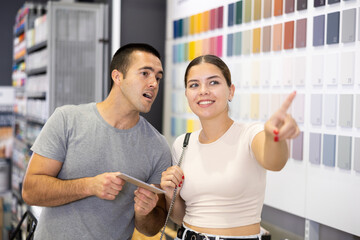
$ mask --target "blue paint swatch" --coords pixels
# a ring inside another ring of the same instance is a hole
[[[336,137],[337,136],[333,135],[324,134],[323,143],[323,165],[333,167],[335,166],[335,155],[336,141]]]
[[[310,133],[309,150],[309,160],[311,163],[319,165],[320,164],[321,156],[321,134],[319,133]]]

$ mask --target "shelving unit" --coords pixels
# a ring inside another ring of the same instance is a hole
[[[68,104],[77,104],[102,101],[107,90],[107,72],[105,68],[108,64],[106,38],[107,40],[107,5],[96,4],[56,2],[49,1],[46,5],[40,4],[27,3],[18,11],[14,28],[13,84],[15,91],[15,100],[14,109],[15,115],[14,138],[14,148],[12,158],[12,172],[11,177],[13,225],[17,225],[23,213],[30,208],[23,201],[21,195],[22,183],[26,168],[32,153],[30,149],[47,119],[57,107]],[[39,209],[32,208],[36,218],[39,213]]]

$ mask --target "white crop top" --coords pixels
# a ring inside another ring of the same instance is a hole
[[[242,124],[234,122],[227,132],[215,142],[208,144],[202,144],[198,141],[200,130],[192,133],[190,139],[189,144],[182,161],[181,167],[184,173],[184,182],[180,194],[184,200],[186,205],[185,215],[183,221],[193,226],[211,228],[227,228],[244,226],[261,222],[261,213],[265,194],[266,176],[266,170],[258,163],[253,154],[251,147],[251,143],[255,135],[264,129],[263,123]],[[173,158],[173,163],[176,164],[180,158],[184,136],[184,134],[175,139],[172,150]]]

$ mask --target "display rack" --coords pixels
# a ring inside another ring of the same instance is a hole
[[[29,208],[23,201],[21,195],[22,183],[26,168],[32,153],[30,149],[45,122],[57,107],[68,104],[79,104],[103,100],[107,85],[107,79],[104,66],[107,66],[107,47],[106,43],[107,35],[107,5],[101,4],[55,2],[50,1],[46,4],[25,3],[23,7],[18,11],[14,28],[13,84],[15,91],[15,102],[14,106],[15,118],[14,134],[15,138],[12,159],[11,185],[13,198],[12,203],[13,227],[17,224],[23,215]],[[31,208],[37,218],[40,209]]]

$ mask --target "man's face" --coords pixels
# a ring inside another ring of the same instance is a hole
[[[140,51],[136,51],[131,54],[130,64],[125,76],[122,80],[120,87],[122,93],[126,101],[122,104],[127,104],[131,111],[132,110],[145,113],[149,112],[154,101],[157,95],[160,81],[163,76],[163,70],[161,62],[156,56],[150,53]]]

